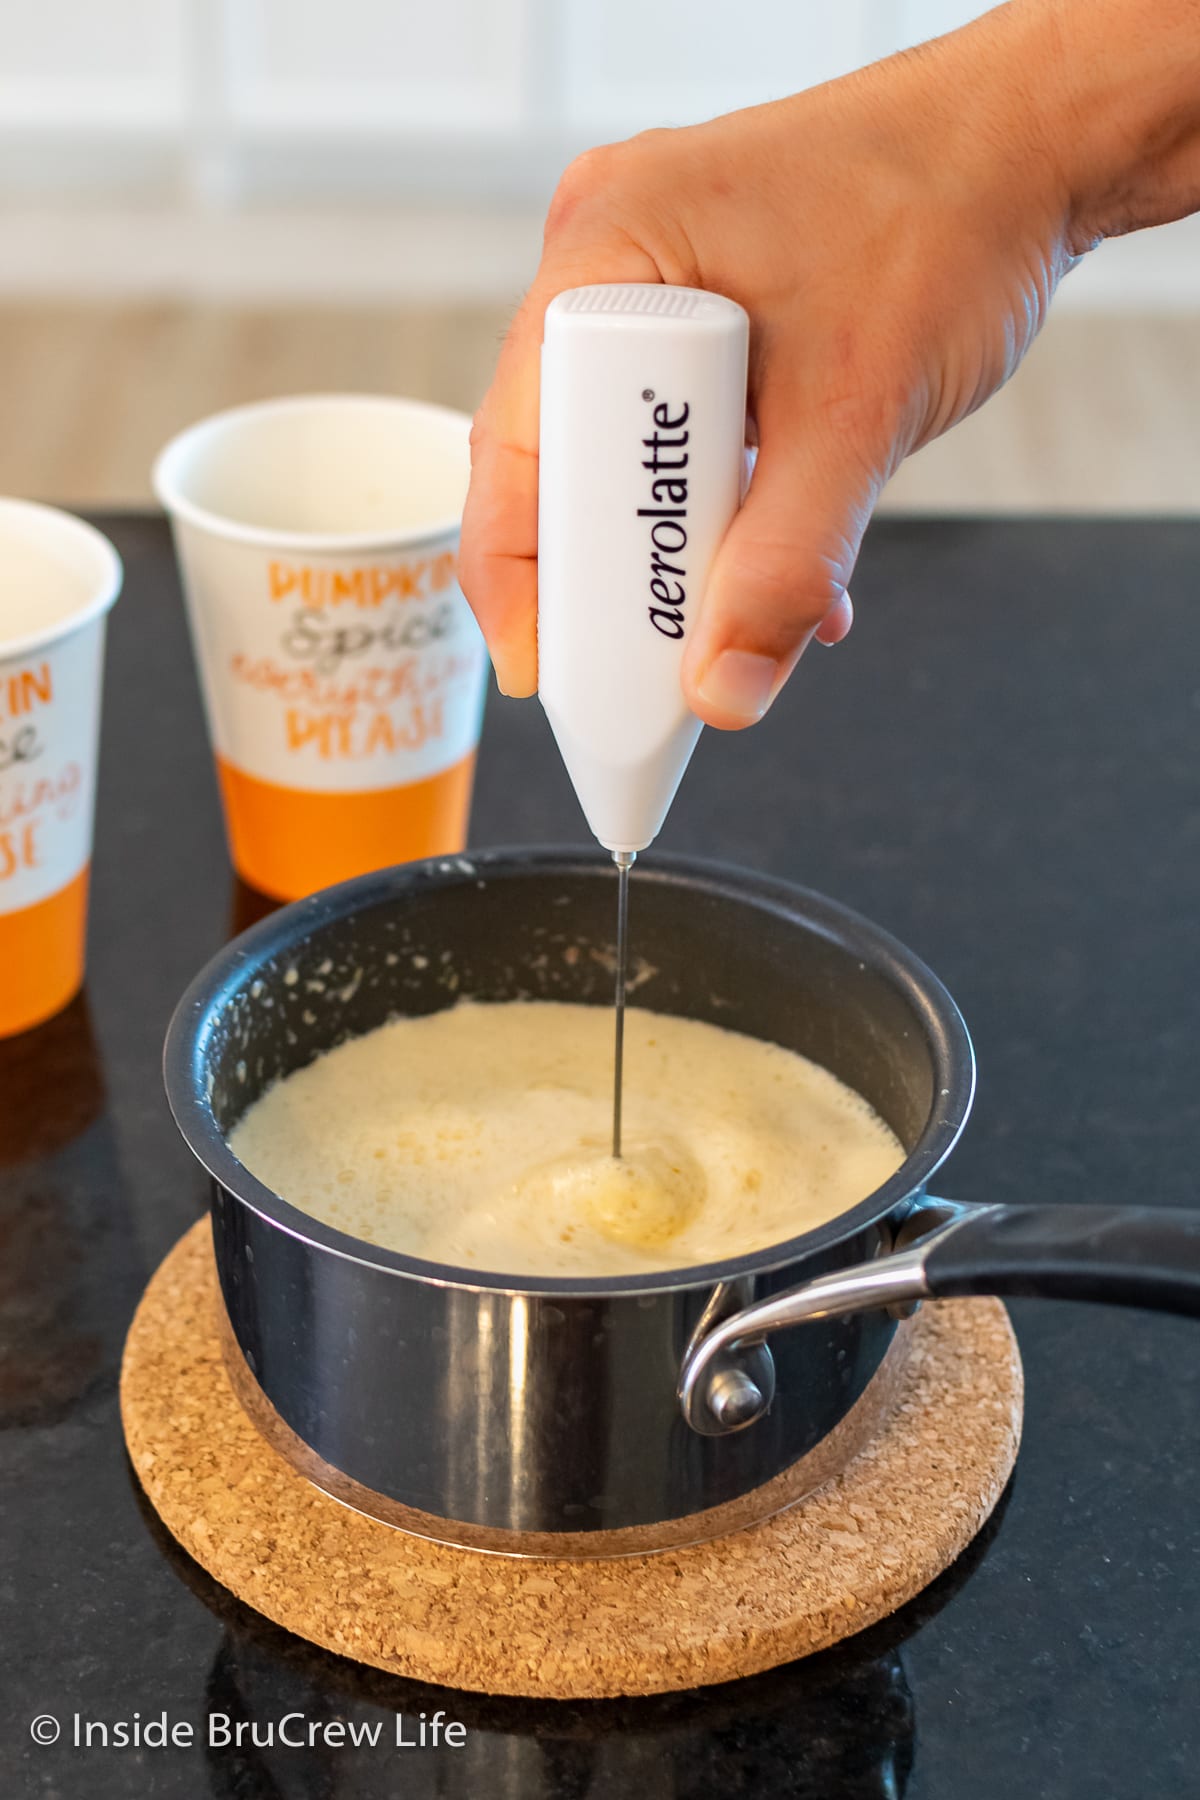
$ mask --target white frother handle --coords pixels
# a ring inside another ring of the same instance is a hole
[[[559,295],[547,309],[541,371],[538,646],[539,694],[592,832],[612,852],[639,852],[657,836],[702,727],[682,698],[681,664],[715,552],[739,504],[745,425],[748,319],[742,307],[724,297],[686,288],[633,284],[576,288]]]

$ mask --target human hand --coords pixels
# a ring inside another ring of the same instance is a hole
[[[508,694],[535,691],[539,345],[546,305],[563,288],[609,282],[659,282],[707,288],[738,300],[751,316],[749,428],[759,459],[744,505],[719,549],[683,665],[684,692],[695,713],[715,727],[741,728],[764,714],[812,638],[834,644],[851,626],[848,584],[875,500],[902,459],[974,410],[1011,376],[1037,333],[1061,274],[1102,235],[1200,206],[1200,159],[1173,165],[1169,196],[1152,193],[1160,164],[1146,150],[1155,67],[1146,63],[1146,0],[1015,0],[959,32],[798,96],[682,130],[654,131],[586,155],[567,170],[548,216],[542,266],[509,334],[473,433],[473,475],[463,523],[461,576]],[[1166,5],[1177,52],[1181,33],[1200,50],[1195,0],[1157,0],[1158,28]],[[1112,144],[1100,136],[1088,102],[1103,97]],[[1192,158],[1195,142],[1182,129],[1176,145]]]

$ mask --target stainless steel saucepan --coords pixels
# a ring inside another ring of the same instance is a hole
[[[192,983],[171,1024],[164,1057],[168,1098],[183,1136],[212,1178],[212,1217],[231,1375],[247,1409],[282,1452],[320,1486],[378,1518],[440,1540],[518,1555],[620,1555],[702,1539],[786,1506],[848,1460],[904,1379],[905,1317],[922,1298],[966,1294],[1034,1294],[1124,1302],[1200,1314],[1200,1213],[1122,1207],[965,1205],[931,1197],[926,1187],[962,1132],[974,1093],[974,1058],[964,1022],[942,984],[913,954],[876,926],[831,900],[750,872],[658,856],[637,872],[636,895],[637,1005],[718,1024],[781,1044],[819,1062],[866,1097],[902,1140],[907,1158],[892,1179],[843,1216],[778,1245],[717,1264],[635,1276],[557,1279],[453,1268],[376,1247],[308,1217],[247,1172],[228,1149],[227,1134],[268,1084],[398,1014],[426,1015],[462,1000],[560,999],[610,1004],[613,865],[599,853],[516,850],[418,864],[362,878],[282,909],[227,946]]]

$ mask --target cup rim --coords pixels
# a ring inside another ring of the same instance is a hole
[[[348,391],[333,391],[280,396],[227,408],[197,420],[172,437],[158,453],[151,470],[152,487],[158,501],[172,519],[179,519],[218,538],[262,548],[319,553],[360,553],[388,549],[410,549],[457,534],[461,523],[461,510],[419,526],[352,532],[307,532],[257,526],[236,520],[198,504],[183,491],[177,465],[199,439],[235,421],[247,421],[283,412],[323,406],[348,405],[369,409],[384,409],[457,423],[469,434],[471,415],[444,405],[405,397]]]
[[[0,632],[0,663],[24,656],[67,638],[110,610],[120,594],[124,573],[122,561],[115,547],[101,531],[74,513],[44,503],[0,495],[0,522],[6,517],[49,519],[63,535],[85,544],[98,557],[97,578],[87,599],[68,615],[48,625],[17,637],[7,638]]]
[[[206,1076],[206,1056],[215,1024],[228,997],[281,951],[336,920],[410,892],[468,883],[473,887],[537,875],[592,876],[611,871],[611,859],[596,847],[507,846],[411,863],[368,873],[281,908],[227,943],[192,980],[170,1019],[163,1054],[164,1085],[174,1122],[197,1161],[219,1188],[287,1234],[319,1251],[391,1275],[469,1292],[585,1297],[670,1293],[783,1270],[886,1218],[923,1191],[959,1140],[973,1105],[976,1073],[973,1047],[964,1020],[942,982],[912,950],[864,915],[811,889],[720,861],[655,853],[652,878],[710,896],[730,895],[767,912],[782,913],[817,935],[852,943],[902,991],[927,1030],[936,1075],[929,1118],[897,1170],[861,1201],[816,1226],[776,1243],[713,1262],[617,1275],[546,1275],[468,1268],[378,1246],[307,1214],[267,1186],[237,1159],[214,1116]]]

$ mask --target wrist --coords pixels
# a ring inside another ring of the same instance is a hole
[[[1059,169],[1070,248],[1081,253],[1103,238],[1175,219],[1200,207],[1200,0],[1013,0],[994,17],[1005,17],[1035,130]]]

